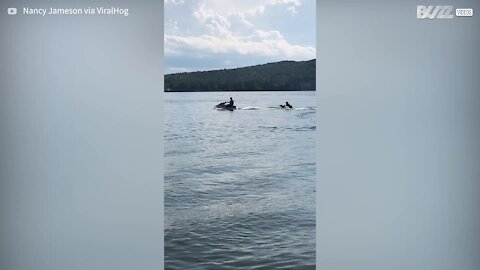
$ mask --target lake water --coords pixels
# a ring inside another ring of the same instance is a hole
[[[165,93],[165,269],[315,269],[315,92],[210,92],[206,93]],[[231,95],[240,111],[218,111],[213,109],[214,105],[228,100]],[[286,102],[294,105],[294,110],[267,108]]]

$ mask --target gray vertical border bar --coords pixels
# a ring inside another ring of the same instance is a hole
[[[316,0],[316,6],[315,4],[316,12],[316,43],[315,41],[316,47],[316,92],[315,96],[316,100],[316,131],[315,129],[316,136],[316,140],[315,145],[316,149],[315,162],[315,168],[316,172],[315,175],[316,179],[315,192],[316,200],[315,198],[316,208],[316,220],[315,225],[316,229],[315,238],[315,243],[316,261],[315,268],[320,270],[320,254],[318,249],[319,245],[320,238],[319,231],[320,230],[319,223],[320,222],[319,215],[319,203],[320,205],[319,198],[320,178],[318,169],[320,160],[319,151],[319,145],[320,139],[319,134],[320,130],[319,111],[321,93],[320,84],[321,75],[319,70],[320,66],[319,62],[321,54],[319,50],[320,46],[319,45],[321,29],[319,13],[320,6],[320,2]]]
[[[317,169],[317,236],[317,269],[340,270],[367,269],[371,270],[480,269],[480,123],[480,30],[480,16],[464,18],[421,20],[416,19],[416,5],[452,5],[456,8],[472,8],[480,11],[480,2],[473,0],[449,1],[434,0],[426,1],[387,1],[373,0],[358,2],[353,1],[321,0],[317,2]]]
[[[165,129],[164,122],[164,78],[165,70],[164,39],[164,18],[165,6],[164,1],[161,1],[161,11],[158,13],[161,15],[161,19],[159,23],[160,27],[161,44],[160,63],[161,78],[160,82],[161,102],[162,106],[161,123],[161,139],[160,137],[161,145],[161,151],[159,154],[161,162],[160,166],[161,166],[162,177],[161,178],[161,204],[160,208],[161,222],[161,231],[160,229],[161,237],[161,255],[160,253],[161,261],[161,269],[165,269],[164,254],[165,254],[164,237],[164,226],[165,222],[164,209],[164,184],[165,172],[164,149],[164,127]]]
[[[37,1],[8,0],[0,2],[0,270],[121,269],[164,269],[163,262],[163,78],[163,1],[109,0],[93,1],[71,0],[41,0]],[[20,13],[22,7],[28,5],[34,8],[83,8],[99,6],[129,8],[130,16],[28,16]],[[9,7],[19,7],[19,14],[12,16],[5,14]]]

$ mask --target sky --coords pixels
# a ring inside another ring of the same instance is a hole
[[[316,54],[315,31],[315,0],[244,0],[240,1],[226,0],[164,0],[165,8],[164,26],[165,30],[164,38],[165,70],[166,74],[181,72],[209,70],[247,66],[286,60],[293,60],[298,61],[314,59]]]

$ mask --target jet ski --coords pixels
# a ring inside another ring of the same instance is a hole
[[[215,106],[214,105],[214,109],[221,110],[227,110],[232,111],[237,109],[236,106],[229,105],[228,102],[224,102],[220,103]]]

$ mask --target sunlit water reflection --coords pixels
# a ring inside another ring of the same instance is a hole
[[[165,160],[166,164],[165,187],[165,269],[315,269],[315,92],[224,92],[220,93],[165,93]],[[214,111],[213,106],[222,101],[227,101],[230,95],[234,98],[239,111]],[[290,110],[268,108],[289,101],[296,109]]]

